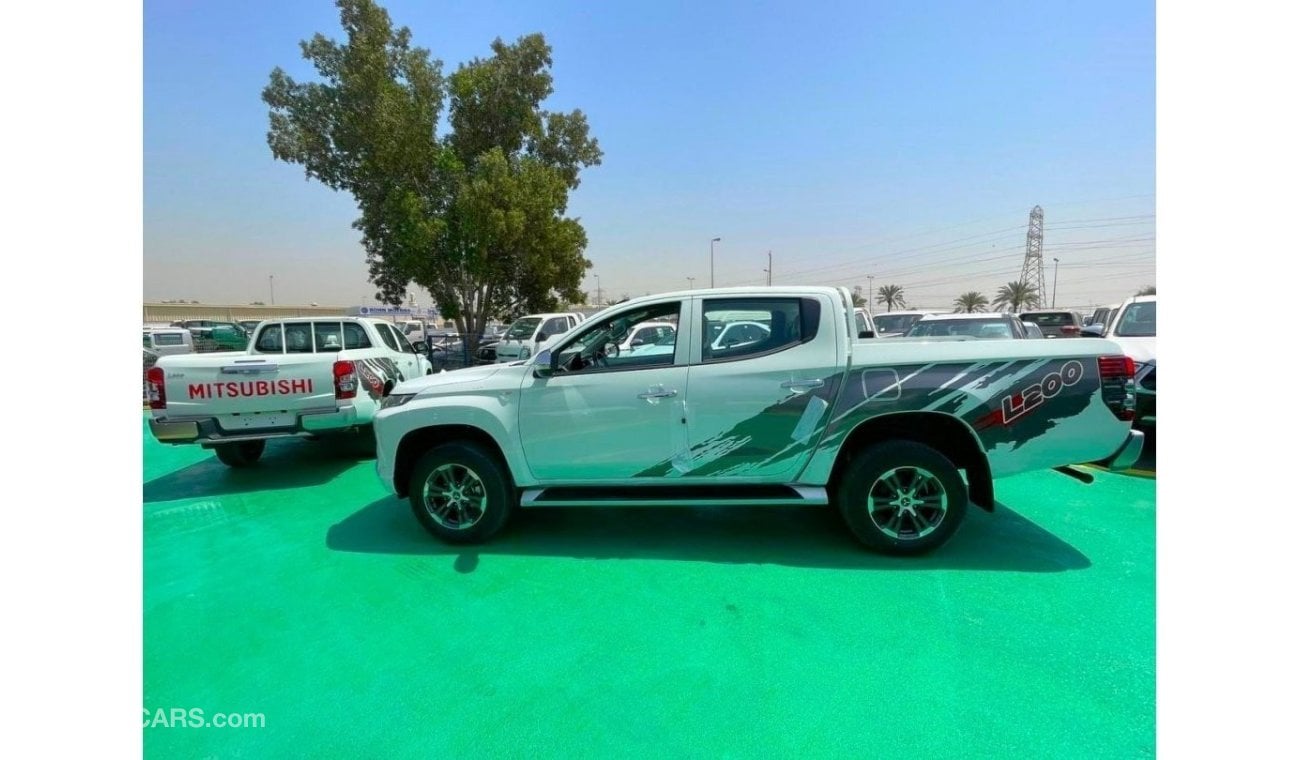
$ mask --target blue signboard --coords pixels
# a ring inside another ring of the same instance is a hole
[[[404,306],[397,307],[385,305],[377,306],[356,306],[347,308],[347,314],[351,316],[374,317],[403,317],[417,319],[438,319],[440,315],[436,308],[416,308]]]

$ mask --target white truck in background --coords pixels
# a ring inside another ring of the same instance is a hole
[[[432,373],[432,366],[393,325],[378,319],[334,317],[265,321],[259,325],[244,353],[163,356],[146,371],[146,395],[151,411],[150,430],[160,443],[196,444],[213,449],[222,462],[233,467],[249,466],[259,459],[269,438],[311,436],[369,426],[382,400],[399,383]]]
[[[567,332],[583,321],[582,315],[577,313],[544,313],[524,316],[513,322],[496,345],[496,363],[507,363],[526,359],[536,354],[543,343],[552,338]]]

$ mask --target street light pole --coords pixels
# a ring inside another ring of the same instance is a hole
[[[601,302],[601,296],[602,294],[600,280],[600,275],[594,275],[597,283],[597,292],[596,305],[599,306]]]
[[[1059,258],[1053,257],[1054,264],[1054,276],[1053,280],[1052,303],[1051,308],[1055,309],[1056,288],[1057,280],[1057,275],[1059,271]]]
[[[768,253],[768,267],[764,270],[767,275],[767,285],[770,287],[772,284],[772,255],[770,250]]]
[[[874,298],[874,287],[873,283],[874,279],[874,275],[868,275],[869,286],[868,287],[867,301],[866,305],[868,313],[874,320],[874,314],[872,305]]]
[[[687,277],[688,283],[688,289],[693,290],[693,282],[695,278],[696,277]]]
[[[711,288],[715,287],[714,274],[714,243],[718,242],[722,239],[720,237],[716,237],[710,240],[710,286]]]
[[[270,290],[270,304],[273,306],[275,302],[274,299],[274,274],[269,275]]]

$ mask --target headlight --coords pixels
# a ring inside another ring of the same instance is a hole
[[[531,350],[526,347],[520,348],[520,352],[517,358],[520,359],[524,359],[528,358],[531,354]]]
[[[399,407],[405,404],[415,397],[416,394],[391,394],[383,398],[380,403],[380,408],[385,409]]]

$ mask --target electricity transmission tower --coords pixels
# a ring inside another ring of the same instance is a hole
[[[1041,207],[1036,205],[1031,211],[1026,241],[1026,248],[1025,257],[1020,278],[1020,282],[1033,287],[1040,304],[1046,293],[1042,254],[1043,232],[1043,211]]]

